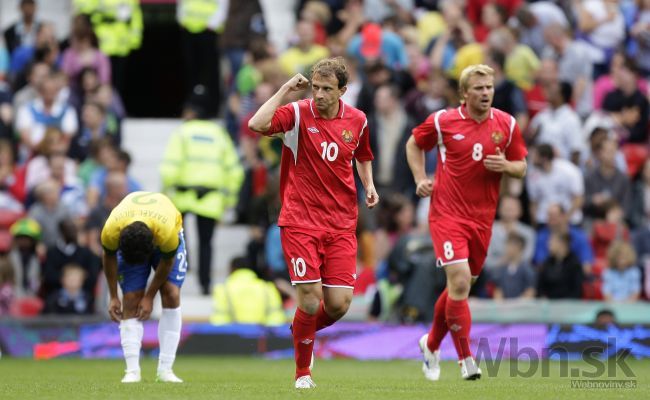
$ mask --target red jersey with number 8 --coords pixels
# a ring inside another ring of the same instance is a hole
[[[455,109],[441,110],[431,115],[420,125],[413,130],[414,138],[419,148],[429,151],[438,145],[438,165],[436,171],[429,218],[433,221],[443,216],[468,221],[472,221],[485,228],[491,228],[495,215],[499,196],[500,182],[502,174],[487,170],[483,164],[484,158],[488,155],[494,155],[498,147],[509,161],[520,161],[526,157],[527,151],[521,133],[513,116],[492,107],[487,118],[479,123],[470,117],[464,105]]]
[[[355,230],[357,222],[357,196],[353,168],[353,159],[360,161],[371,161],[373,157],[369,142],[369,135],[366,116],[363,112],[346,104],[339,100],[339,111],[334,119],[326,119],[321,117],[312,99],[305,99],[282,106],[275,111],[268,135],[278,134],[282,139],[284,144],[282,153],[280,190],[282,205],[278,225],[332,232],[351,232]]]

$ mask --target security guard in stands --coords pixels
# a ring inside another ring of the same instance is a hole
[[[126,80],[126,65],[127,57],[132,51],[140,48],[142,42],[143,18],[139,0],[73,0],[74,13],[88,14],[91,19],[95,33],[99,41],[100,50],[110,58],[112,79],[113,84],[120,94],[124,95]]]
[[[183,113],[184,122],[172,135],[168,143],[160,170],[163,184],[163,192],[167,194],[182,214],[191,213],[196,215],[198,229],[199,265],[199,281],[204,295],[209,294],[211,286],[212,240],[216,225],[221,219],[225,211],[236,204],[239,192],[244,176],[243,169],[236,149],[226,130],[218,124],[207,119],[206,114],[211,103],[204,87],[198,85],[184,108]],[[186,229],[186,235],[192,240]]]
[[[215,285],[213,296],[213,313],[210,319],[211,324],[219,325],[236,323],[243,324],[256,324],[268,326],[275,326],[283,324],[287,321],[283,308],[280,294],[272,282],[268,282],[258,278],[254,271],[248,268],[245,257],[235,257],[231,262],[231,272],[224,283]]]

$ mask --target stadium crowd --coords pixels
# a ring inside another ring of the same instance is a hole
[[[344,101],[366,112],[371,133],[375,182],[382,200],[376,211],[360,207],[357,294],[372,297],[369,318],[409,321],[430,320],[436,297],[444,289],[444,273],[436,268],[427,221],[428,198],[419,202],[403,149],[412,129],[434,111],[459,105],[457,82],[461,70],[470,64],[485,63],[495,70],[494,106],[515,116],[529,147],[529,168],[524,183],[504,178],[502,196],[483,275],[471,291],[473,296],[498,299],[529,298],[600,300],[622,302],[646,301],[650,293],[650,155],[649,151],[650,1],[646,0],[306,0],[295,1],[295,24],[286,40],[271,41],[266,28],[271,25],[258,0],[242,2],[214,1],[228,10],[211,26],[196,26],[179,16],[186,48],[206,32],[208,51],[185,52],[187,93],[200,85],[207,88],[213,113],[220,111],[231,139],[237,144],[245,176],[236,208],[238,223],[250,225],[251,236],[244,258],[236,261],[277,286],[287,307],[295,300],[282,253],[277,220],[280,206],[278,169],[283,142],[259,136],[247,128],[250,117],[292,74],[309,72],[310,65],[325,57],[344,56],[351,75]],[[128,174],[130,156],[120,148],[120,123],[125,115],[113,73],[128,54],[103,47],[100,11],[77,7],[68,41],[58,43],[52,25],[35,13],[35,1],[22,0],[22,20],[4,29],[4,43],[0,42],[0,252],[0,316],[9,311],[9,299],[36,295],[44,302],[43,312],[92,312],[98,285],[101,228],[112,207],[139,185]],[[227,59],[226,68],[199,72],[211,57]],[[436,170],[436,152],[427,155],[428,172]],[[204,53],[207,61],[191,56]]]

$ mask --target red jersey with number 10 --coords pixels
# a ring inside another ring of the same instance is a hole
[[[359,161],[371,161],[373,157],[369,142],[369,135],[366,117],[363,112],[340,101],[338,115],[332,119],[325,119],[320,116],[316,107],[310,98],[288,104],[277,109],[273,117],[268,135],[279,133],[284,143],[282,154],[280,190],[282,205],[278,225],[332,232],[355,231],[357,222],[357,196],[353,170],[353,158]]]
[[[487,170],[483,163],[485,156],[496,154],[496,148],[499,147],[509,161],[520,161],[526,157],[527,151],[521,133],[513,116],[492,107],[487,118],[479,123],[470,117],[464,105],[455,109],[441,110],[431,115],[420,125],[413,130],[413,135],[418,146],[425,151],[429,151],[438,145],[438,164],[436,172],[429,216],[432,221],[440,217],[449,217],[466,221],[472,221],[485,228],[491,228],[496,211],[502,174]]]

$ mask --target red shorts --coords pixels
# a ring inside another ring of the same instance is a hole
[[[357,243],[355,233],[331,233],[308,230],[291,227],[281,227],[281,239],[285,260],[287,264],[292,284],[303,283],[310,283],[322,281],[322,285],[328,287],[337,287],[354,288],[356,276]]]
[[[430,221],[430,230],[436,256],[436,263],[438,267],[464,262],[468,262],[472,276],[475,277],[479,275],[481,271],[486,257],[491,236],[491,229],[482,228],[474,224],[463,223],[458,221],[437,217],[435,221]]]

